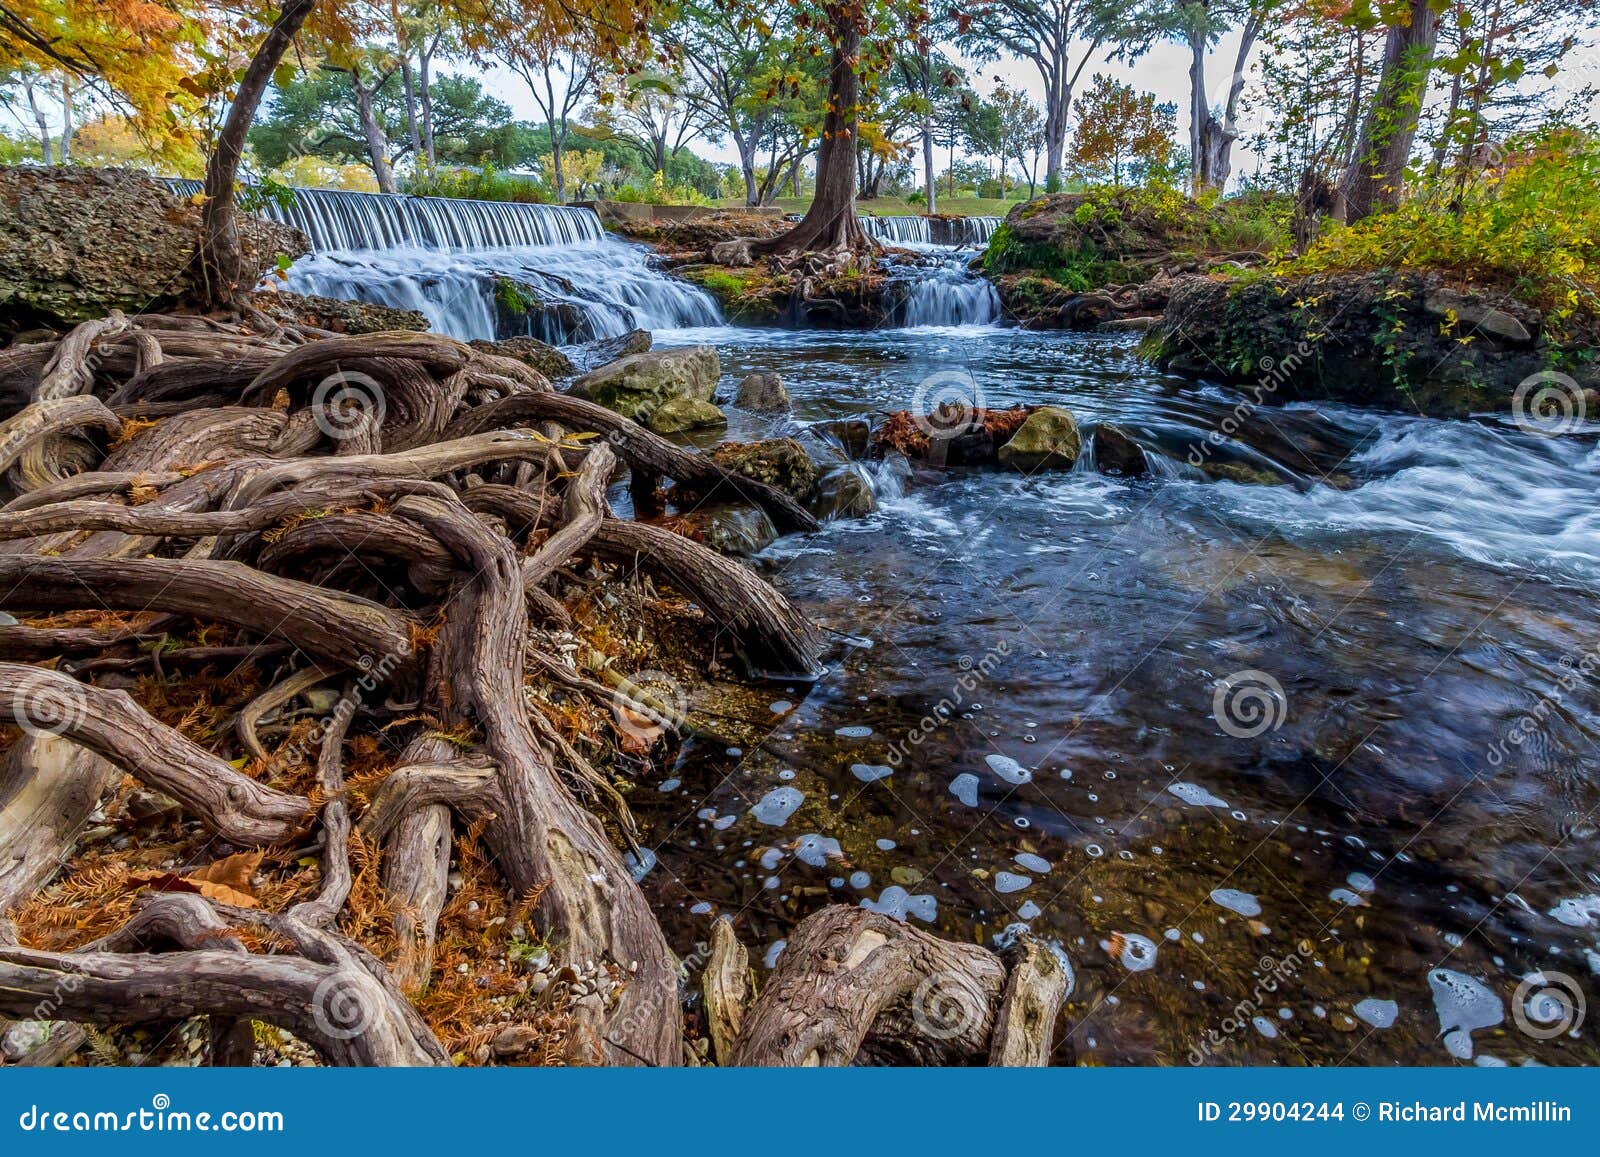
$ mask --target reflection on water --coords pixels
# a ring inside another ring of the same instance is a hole
[[[774,724],[766,745],[730,755],[717,743],[692,743],[671,773],[680,786],[633,797],[660,863],[648,882],[684,947],[727,912],[758,959],[825,902],[871,903],[960,939],[1003,945],[1023,925],[1066,948],[1079,975],[1057,1059],[1070,1063],[1597,1063],[1600,895],[1596,832],[1600,703],[1600,522],[1595,431],[1558,440],[1530,437],[1501,422],[1452,422],[1304,406],[1261,411],[1238,432],[1238,455],[1265,462],[1290,485],[1118,480],[1083,471],[1029,478],[1003,473],[912,474],[881,492],[878,513],[779,541],[764,557],[775,582],[843,641],[819,686],[774,688],[741,713]],[[902,408],[928,373],[966,367],[988,406],[1049,401],[1069,406],[1084,425],[1109,420],[1177,460],[1239,401],[1141,368],[1126,339],[967,329],[837,335],[685,330],[662,341],[713,340],[733,381],[754,368],[780,371],[797,403],[788,427]],[[1591,1007],[1576,1036],[1560,1033],[1559,975],[1571,979]],[[771,429],[731,410],[736,438]]]

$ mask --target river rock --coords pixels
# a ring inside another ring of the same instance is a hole
[[[790,397],[778,374],[771,372],[755,372],[746,376],[739,385],[734,404],[744,409],[759,412],[781,412],[790,408]]]
[[[725,555],[746,556],[755,554],[777,540],[778,532],[770,517],[758,507],[750,506],[719,505],[699,507],[682,516],[697,541]]]
[[[842,463],[824,472],[819,480],[811,507],[813,513],[822,520],[849,517],[863,517],[877,510],[877,500],[873,488],[858,464]]]
[[[720,372],[720,362],[716,350],[707,344],[630,355],[586,373],[573,384],[571,392],[638,421],[643,421],[665,402],[674,399],[686,399],[709,403],[715,390]]]
[[[489,353],[513,358],[526,364],[552,380],[570,379],[578,374],[579,370],[575,363],[561,350],[535,338],[523,336],[497,341],[474,340],[469,343],[473,348]]]
[[[595,340],[577,345],[564,347],[564,351],[580,373],[599,368],[624,357],[649,352],[652,348],[652,335],[646,330],[634,330],[623,335]]]
[[[865,419],[839,419],[815,423],[809,429],[815,436],[836,442],[850,459],[865,459],[868,455],[871,426]]]
[[[1080,452],[1081,440],[1073,415],[1062,407],[1042,406],[1032,412],[1008,442],[998,449],[1000,463],[1025,472],[1041,469],[1066,469],[1072,466]]]
[[[20,166],[0,168],[0,301],[0,336],[42,325],[61,328],[105,316],[112,308],[132,313],[166,310],[198,292],[194,263],[200,230],[200,206],[174,196],[160,180],[132,170]],[[300,231],[257,217],[240,215],[247,276],[252,282],[277,266],[280,256],[291,259],[307,253],[310,244]]]
[[[690,398],[672,398],[658,406],[646,420],[646,425],[656,433],[664,435],[678,434],[692,430],[723,426],[728,422],[724,413],[712,403]]]
[[[285,323],[308,325],[345,335],[357,335],[401,330],[424,331],[430,329],[426,317],[419,311],[368,303],[277,290],[256,292],[252,298],[256,306],[275,320]]]
[[[1149,473],[1143,449],[1122,428],[1104,422],[1093,433],[1093,455],[1095,468],[1102,473],[1130,478],[1144,477]]]
[[[803,502],[811,497],[817,485],[818,470],[802,446],[792,438],[782,437],[747,443],[725,442],[714,448],[710,456],[722,466],[756,480],[775,486]]]

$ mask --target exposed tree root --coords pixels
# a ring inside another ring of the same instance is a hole
[[[679,536],[614,519],[604,494],[617,463],[760,504],[788,528],[816,525],[788,495],[735,475],[598,407],[556,394],[528,367],[429,333],[326,337],[284,330],[247,333],[203,319],[114,317],[42,346],[0,351],[0,379],[21,410],[1,425],[0,608],[32,618],[1,629],[0,714],[23,729],[0,768],[0,915],[32,905],[24,929],[40,926],[35,894],[67,861],[69,893],[122,898],[78,922],[109,931],[90,942],[0,943],[0,1016],[59,1028],[26,1056],[55,1062],[84,1035],[71,1024],[110,1026],[204,1018],[213,1064],[249,1063],[253,1020],[281,1026],[334,1064],[438,1064],[451,1060],[409,998],[429,980],[450,906],[452,855],[481,857],[560,961],[597,981],[569,1010],[578,1025],[567,1055],[582,1062],[671,1065],[684,1056],[676,960],[616,844],[572,794],[609,802],[631,840],[623,798],[527,697],[548,668],[530,662],[529,618],[571,621],[559,593],[575,557],[609,560],[628,581],[644,565],[698,603],[757,666],[794,675],[818,669],[817,639],[806,621],[752,573]],[[270,863],[317,865],[273,895],[252,896],[249,867],[72,876],[72,845],[124,772],[135,778],[164,822],[195,822],[237,848],[262,850]],[[168,700],[189,684],[160,682],[167,671],[204,672],[228,668],[229,706]]]

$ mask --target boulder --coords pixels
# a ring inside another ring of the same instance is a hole
[[[783,437],[747,443],[725,442],[712,449],[710,456],[722,466],[753,479],[775,486],[803,502],[809,500],[817,486],[818,470],[802,446],[792,438]]]
[[[199,286],[193,261],[200,233],[201,208],[172,194],[163,181],[129,170],[21,166],[0,168],[0,312],[0,335],[44,325],[61,329],[120,309],[130,314],[170,308],[198,294]],[[298,230],[244,214],[240,217],[247,276],[254,282],[280,263],[308,253],[310,243]]]
[[[1026,472],[1042,469],[1067,469],[1073,465],[1082,446],[1074,415],[1061,407],[1043,406],[1031,412],[1008,442],[999,448],[998,457],[1002,464]]]
[[[689,398],[672,398],[658,406],[646,420],[646,425],[657,434],[672,435],[698,429],[725,426],[727,421],[723,412],[712,403]]]
[[[819,480],[811,507],[813,513],[820,519],[827,520],[850,517],[863,517],[877,510],[877,499],[872,485],[860,463],[848,462],[839,464],[825,472]]]
[[[1145,477],[1148,473],[1148,467],[1143,450],[1137,442],[1118,426],[1104,422],[1095,430],[1092,441],[1094,466],[1101,473],[1131,478]]]
[[[314,295],[305,295],[278,290],[257,292],[253,296],[254,304],[269,316],[280,322],[307,325],[341,334],[356,335],[402,330],[426,331],[429,327],[426,317],[419,311]]]
[[[755,372],[746,376],[740,383],[734,403],[741,408],[757,412],[781,412],[790,408],[790,398],[778,374],[770,372]]]
[[[578,368],[568,356],[558,348],[531,337],[517,337],[498,341],[473,340],[469,344],[474,348],[490,353],[513,358],[526,364],[552,380],[570,379],[578,374]]]
[[[650,332],[643,330],[634,330],[620,336],[600,339],[574,346],[565,347],[564,351],[580,373],[590,371],[627,356],[648,352],[652,347],[652,338]]]
[[[583,375],[572,385],[572,393],[602,405],[637,421],[644,421],[663,404],[676,398],[710,403],[720,372],[720,363],[716,350],[708,344],[629,355]]]
[[[496,273],[493,278],[496,338],[504,339],[522,336],[537,336],[545,341],[566,344],[593,337],[589,319],[581,308],[569,301],[553,300],[538,286]],[[564,279],[556,279],[567,294],[575,292],[574,287]]]

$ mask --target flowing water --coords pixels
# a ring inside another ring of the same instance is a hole
[[[1499,419],[1449,422],[1329,406],[1241,407],[1241,395],[1161,375],[1136,361],[1128,337],[1025,332],[988,325],[924,325],[854,334],[727,329],[705,296],[652,270],[642,249],[605,237],[582,211],[518,207],[514,222],[478,210],[330,202],[313,235],[323,251],[295,265],[290,287],[424,309],[437,328],[468,338],[493,332],[492,273],[545,278],[601,333],[644,324],[665,344],[710,341],[723,353],[726,389],[752,369],[780,371],[796,405],[776,421],[729,409],[731,437],[800,434],[826,463],[877,493],[878,511],[769,546],[758,563],[833,639],[829,673],[813,685],[772,685],[739,711],[771,736],[758,749],[692,740],[667,775],[630,796],[652,851],[644,881],[684,953],[724,914],[769,968],[796,922],[828,901],[874,905],[957,939],[1004,946],[1024,927],[1065,952],[1078,977],[1055,1058],[1064,1063],[1600,1063],[1596,974],[1600,971],[1600,596],[1600,426],[1542,438]],[[812,424],[927,406],[954,393],[990,406],[1047,402],[1070,407],[1085,429],[1112,420],[1142,443],[1154,477],[1126,482],[1088,468],[1033,477],[855,461]],[[868,228],[923,257],[897,268],[900,322],[984,322],[996,316],[990,287],[967,271],[973,237],[882,219]],[[1207,481],[1195,465],[1209,459],[1282,484]],[[401,248],[339,249],[351,237]]]
[[[901,408],[965,375],[985,404],[1062,403],[1087,427],[1113,420],[1153,450],[1164,476],[1129,482],[1085,470],[1039,476],[854,464],[880,491],[878,513],[779,541],[762,558],[770,576],[836,640],[830,673],[813,687],[777,685],[752,711],[777,729],[765,748],[735,755],[708,741],[690,744],[661,791],[634,794],[659,863],[647,880],[685,952],[724,913],[770,966],[796,921],[826,901],[876,905],[957,939],[1004,945],[1023,926],[1063,948],[1078,974],[1057,1060],[1084,1063],[1596,1063],[1595,1011],[1574,1036],[1557,1031],[1576,992],[1592,1006],[1600,962],[1600,769],[1599,426],[1559,439],[1524,434],[1508,421],[1449,422],[1328,406],[1289,405],[1247,415],[1235,439],[1210,439],[1240,397],[1158,374],[1136,362],[1129,338],[966,328],[837,335],[718,329],[657,337],[716,343],[730,381],[753,369],[779,370],[796,399],[794,415],[772,425],[732,411],[736,438]],[[1284,486],[1200,481],[1186,453],[1201,446],[1279,474]]]

